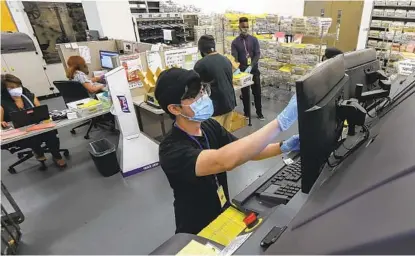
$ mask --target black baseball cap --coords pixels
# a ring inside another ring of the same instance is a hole
[[[161,108],[172,117],[174,117],[168,110],[168,105],[173,104],[181,104],[181,100],[191,98],[195,98],[199,93],[201,89],[201,81],[200,77],[196,71],[192,70],[188,70],[180,68],[171,68],[162,72],[157,80],[155,90],[155,96]]]
[[[328,47],[330,48],[326,48],[325,53],[326,54],[324,54],[327,59],[330,59],[338,55],[343,54],[343,52],[342,51],[338,49],[333,47]]]

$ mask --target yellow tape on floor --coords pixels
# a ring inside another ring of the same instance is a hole
[[[243,221],[245,215],[233,207],[229,207],[220,215],[212,222],[201,231],[198,235],[199,236],[209,239],[225,246],[229,245],[231,241],[237,237],[246,227],[245,223]]]

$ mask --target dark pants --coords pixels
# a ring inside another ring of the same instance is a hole
[[[51,131],[34,136],[17,142],[17,145],[21,147],[27,148],[31,148],[35,154],[39,157],[44,155],[44,152],[41,146],[44,141],[47,147],[50,151],[52,155],[55,159],[62,159],[62,157],[59,151],[60,147],[60,142],[58,137],[57,136],[57,131],[55,130]]]
[[[260,74],[254,74],[253,76],[253,80],[254,84],[252,85],[251,86],[252,93],[254,97],[254,101],[255,105],[256,113],[258,116],[262,116],[261,92],[260,78]],[[249,87],[246,87],[241,89],[242,94],[242,98],[244,109],[244,115],[248,117],[248,107],[250,103],[248,99],[249,95]]]

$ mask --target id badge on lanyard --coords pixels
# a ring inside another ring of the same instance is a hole
[[[247,61],[247,65],[250,66],[251,64],[251,58],[247,49],[246,43],[244,38],[243,41],[243,42],[245,50]]]
[[[221,206],[221,208],[223,208],[227,201],[224,191],[224,189],[222,185],[220,185],[217,175],[214,175],[217,188],[217,193]],[[198,146],[202,149],[204,149],[198,140],[188,134],[184,131],[182,130],[188,137],[198,144]],[[210,149],[210,145],[206,134],[202,131],[203,134],[207,144],[207,148]],[[181,130],[175,123],[174,126],[175,126]]]

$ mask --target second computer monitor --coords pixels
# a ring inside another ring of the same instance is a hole
[[[111,69],[115,68],[113,57],[115,56],[119,56],[120,55],[116,52],[108,51],[102,51],[101,49],[100,54],[100,59],[101,67],[104,69]]]
[[[363,84],[363,92],[374,89],[368,80],[365,72],[371,72],[376,71],[380,69],[380,62],[377,58],[375,49],[364,49],[360,50],[346,53],[345,52],[344,57],[346,73],[350,78],[350,85],[345,91],[345,98],[347,99],[356,97],[355,92],[356,84]]]
[[[324,62],[311,73],[305,76],[296,82],[296,90],[298,105],[298,117],[300,140],[301,150],[300,148],[302,179],[302,192],[308,193],[317,179],[322,168],[333,150],[335,149],[342,130],[343,124],[337,113],[337,106],[343,95],[344,88],[348,85],[349,79],[345,72],[344,59],[344,55],[339,55]]]

